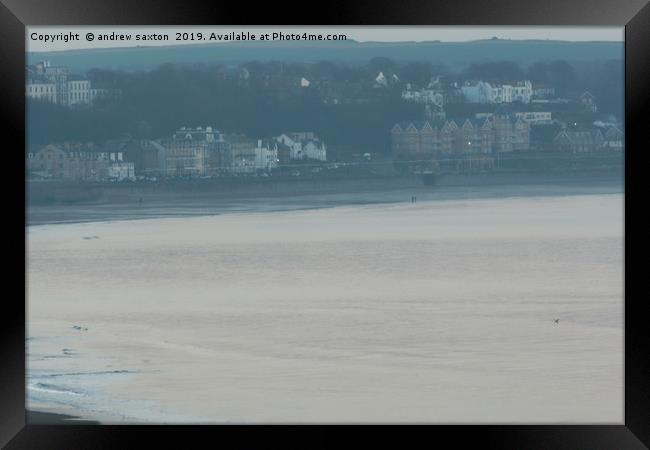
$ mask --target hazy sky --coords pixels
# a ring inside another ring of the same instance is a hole
[[[201,32],[207,35],[211,33],[248,32],[257,34],[278,32],[302,34],[303,32],[314,34],[343,33],[350,39],[361,41],[381,41],[385,42],[408,41],[464,41],[497,37],[503,39],[542,39],[576,41],[624,41],[624,27],[481,27],[459,26],[368,26],[364,27],[352,26],[321,27],[303,26],[257,26],[243,25],[241,26],[174,26],[168,27],[146,26],[121,26],[117,27],[95,26],[85,26],[27,27],[26,47],[29,52],[69,50],[73,49],[141,46],[195,44],[202,43],[195,41],[175,41],[175,32],[193,33]],[[123,34],[136,34],[165,33],[169,35],[169,41],[98,41],[96,36],[100,34],[108,34],[113,32]],[[63,42],[59,40],[52,42],[42,40],[46,35],[55,36],[70,33],[79,33],[80,41]],[[96,37],[91,43],[84,38],[88,32],[92,32]],[[32,33],[38,33],[36,40],[32,39]],[[204,43],[214,43],[215,41],[204,41]]]

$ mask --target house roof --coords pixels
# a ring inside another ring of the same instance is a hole
[[[220,132],[214,127],[206,126],[208,127],[198,127],[194,128],[188,127],[182,127],[174,132],[171,138],[175,140],[180,140],[187,139],[188,134],[190,139],[196,139],[194,138],[204,139],[207,134],[212,134],[216,137],[220,136]]]
[[[604,134],[609,138],[618,138],[623,136],[623,133],[618,127],[614,126],[610,126],[608,127],[607,127]]]
[[[431,127],[433,128],[432,122],[428,121],[403,121],[396,124],[397,125],[404,131],[413,126],[417,131],[421,131],[427,124]]]
[[[489,124],[489,118],[486,117],[482,118],[471,117],[461,116],[455,116],[457,117],[452,117],[447,120],[449,122],[453,122],[459,127],[463,127],[468,121],[472,126],[474,128],[481,128],[488,122]],[[443,124],[444,126],[444,121]]]
[[[434,130],[443,128],[446,125],[460,127],[464,126],[466,122],[469,122],[473,128],[480,128],[490,121],[486,118],[458,117],[453,118],[432,120],[420,121],[406,121],[397,123],[395,126],[399,126],[402,131],[404,131],[413,126],[418,132],[425,128],[427,124]]]
[[[161,151],[165,151],[166,149],[163,145],[158,142],[154,140],[151,140],[147,142],[149,142],[151,146],[152,146],[157,149],[155,150]]]
[[[572,144],[577,145],[587,145],[595,143],[598,138],[602,139],[602,134],[599,130],[579,131],[575,131],[561,130],[555,138],[556,140],[563,138],[569,140]]]

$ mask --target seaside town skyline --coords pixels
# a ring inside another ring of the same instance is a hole
[[[225,108],[236,108],[236,101],[260,90],[282,109],[285,102],[305,103],[307,116],[348,114],[347,110],[372,107],[373,103],[383,110],[376,124],[368,124],[364,132],[375,134],[374,145],[355,136],[339,138],[340,129],[330,131],[312,120],[314,127],[296,123],[291,113],[265,132],[242,129],[242,121],[249,121],[245,114],[224,124],[213,118],[197,120],[182,114],[162,128],[155,118],[144,118],[106,137],[74,138],[80,134],[74,128],[67,134],[58,129],[38,137],[45,125],[33,124],[26,154],[28,180],[62,179],[84,181],[155,179],[159,177],[300,176],[343,172],[341,168],[366,170],[379,164],[385,169],[392,165],[395,174],[497,170],[509,167],[507,159],[518,160],[539,156],[549,159],[575,154],[588,155],[619,154],[624,149],[621,118],[610,101],[604,103],[579,81],[574,69],[567,61],[538,62],[525,69],[512,62],[474,64],[458,74],[427,62],[399,63],[379,56],[360,66],[329,63],[308,64],[248,63],[232,66],[213,66],[204,74],[194,69],[184,69],[190,77],[214,77],[214,81],[202,87],[208,91],[221,92],[222,86],[240,93],[231,99],[225,92],[218,98]],[[85,73],[72,73],[70,69],[45,60],[27,67],[26,95],[34,110],[46,114],[73,115],[78,112],[96,114],[102,111],[118,111],[141,93],[134,90],[128,75],[113,71],[92,70]],[[173,76],[167,83],[179,83],[177,74],[159,68],[139,76],[155,80],[162,76]]]
[[[285,42],[204,46],[91,49],[27,54],[25,66],[26,138],[25,146],[27,323],[26,422],[52,423],[60,416],[103,423],[553,423],[620,423],[623,417],[624,255],[624,41],[509,40],[490,31],[483,41],[378,44],[367,42]],[[567,38],[546,28],[548,38]]]

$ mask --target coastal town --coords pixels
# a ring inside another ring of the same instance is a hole
[[[390,113],[397,119],[386,126],[370,126],[362,133],[373,133],[371,139],[364,134],[355,138],[367,141],[367,145],[360,145],[326,129],[306,128],[289,123],[271,133],[257,134],[243,132],[235,126],[217,123],[187,123],[183,116],[177,117],[177,126],[166,128],[155,136],[148,130],[146,122],[139,123],[136,132],[129,130],[106,139],[63,139],[50,142],[28,143],[26,154],[26,173],[29,180],[62,180],[96,182],[125,182],[228,177],[319,176],[349,167],[371,168],[380,166],[397,174],[487,172],[501,169],[505,161],[598,155],[621,155],[625,147],[621,117],[599,109],[599,99],[588,90],[575,89],[571,91],[528,79],[496,81],[431,73],[408,78],[396,68],[365,72],[352,81],[336,79],[325,70],[291,71],[282,67],[274,73],[256,73],[254,67],[226,67],[216,75],[249,90],[259,86],[285,98],[308,98],[335,114],[347,114],[350,107],[366,107],[378,101],[408,108],[408,114]],[[108,83],[96,74],[73,74],[68,68],[43,61],[26,67],[26,92],[29,105],[51,105],[82,114],[120,103],[128,93],[117,83]]]

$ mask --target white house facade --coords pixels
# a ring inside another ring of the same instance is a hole
[[[90,104],[92,100],[91,95],[90,80],[72,80],[68,82],[68,86],[67,90],[68,96],[68,105],[70,106],[84,104]]]
[[[492,87],[488,82],[479,81],[475,83],[468,83],[461,87],[461,92],[466,102],[471,103],[490,103],[493,96],[492,91]]]
[[[305,158],[310,159],[322,161],[326,161],[326,147],[324,143],[320,143],[316,141],[308,141],[303,147],[303,154]]]
[[[466,102],[471,103],[479,103],[483,104],[488,103],[496,104],[517,102],[530,103],[533,94],[532,83],[527,80],[517,82],[513,85],[508,84],[500,85],[493,85],[487,82],[481,81],[471,83],[467,83],[461,87],[461,92]]]
[[[313,132],[294,132],[290,133],[284,133],[274,138],[279,143],[286,145],[290,149],[289,158],[295,160],[310,159],[322,161],[327,161],[327,151],[325,143],[320,140]]]
[[[26,97],[28,98],[40,100],[54,103],[56,100],[56,86],[54,83],[50,83],[44,82],[40,83],[36,82],[37,83],[28,83],[26,86]]]
[[[519,118],[520,117],[525,121],[533,125],[547,125],[552,123],[552,113],[549,111],[542,111],[538,112],[536,111],[534,112],[516,112],[515,116]]]
[[[276,142],[263,142],[262,140],[258,140],[255,150],[255,170],[270,170],[276,168],[279,162],[278,155],[278,148]]]

